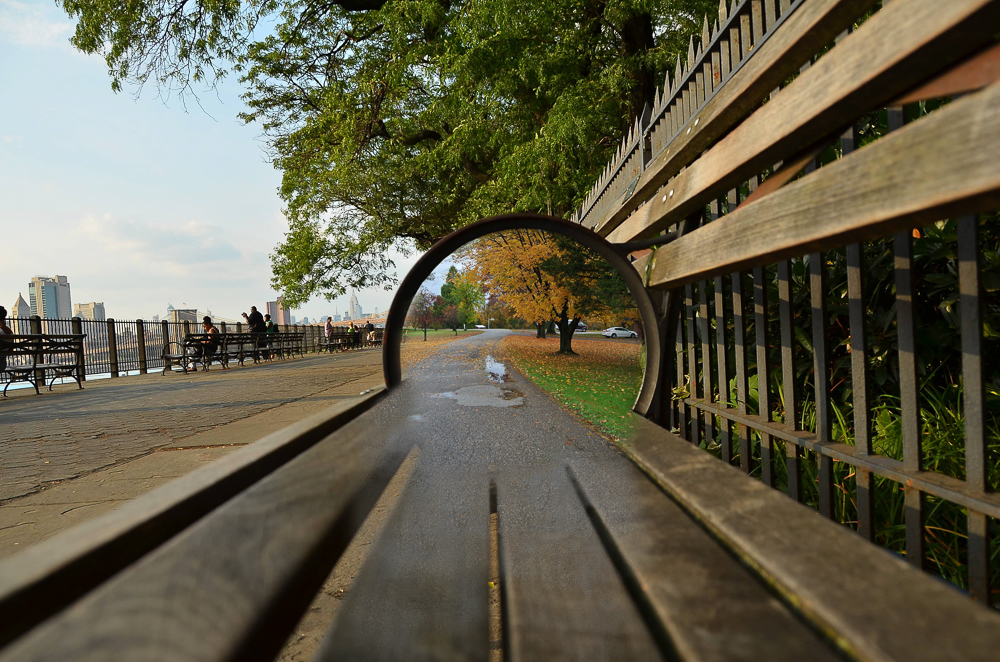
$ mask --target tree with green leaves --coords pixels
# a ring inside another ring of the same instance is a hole
[[[699,31],[703,14],[718,7],[716,0],[542,0],[531,3],[496,0],[157,0],[125,4],[112,0],[58,0],[70,15],[79,19],[73,43],[84,52],[104,55],[115,90],[126,84],[152,84],[183,94],[234,71],[246,87],[244,120],[262,124],[274,163],[283,173],[281,189],[290,230],[272,255],[273,283],[289,306],[300,305],[316,294],[338,297],[348,288],[390,284],[395,276],[388,249],[421,249],[455,229],[485,216],[514,211],[536,211],[566,217],[575,207],[677,58],[686,52],[689,36]]]

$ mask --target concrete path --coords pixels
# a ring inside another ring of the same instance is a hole
[[[381,352],[375,349],[341,354],[312,355],[281,362],[193,374],[145,375],[87,382],[82,392],[73,385],[57,386],[51,394],[20,393],[0,402],[0,559],[76,524],[108,511],[141,494],[335,402],[382,383]]]

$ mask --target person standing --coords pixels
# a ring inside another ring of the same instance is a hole
[[[258,348],[262,347],[266,342],[263,334],[267,331],[263,317],[258,311],[255,306],[251,306],[249,316],[245,317],[249,326],[249,332],[253,334],[259,334],[256,339],[255,346]],[[259,351],[253,352],[253,359],[255,363],[259,363]]]
[[[326,341],[327,351],[332,352],[331,338],[334,331],[334,327],[332,321],[332,317],[328,317],[325,324],[324,332]]]

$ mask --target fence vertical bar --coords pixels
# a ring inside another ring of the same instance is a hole
[[[107,332],[110,372],[111,377],[115,378],[119,377],[118,362],[117,343],[115,325],[113,317],[106,320],[107,328]]]
[[[726,309],[723,277],[719,276],[714,279],[715,291],[716,341],[719,402],[721,407],[729,408],[729,380],[728,357],[726,342]],[[732,460],[732,428],[730,420],[725,417],[720,417],[720,427],[719,434],[721,459],[729,465]],[[712,221],[719,217],[720,201],[716,200],[711,203],[711,212]]]
[[[965,431],[965,455],[966,481],[969,488],[979,492],[987,492],[987,439],[986,435],[982,367],[982,345],[981,292],[979,246],[979,219],[975,216],[965,216],[958,219],[958,263],[961,331],[963,394],[963,415]],[[986,514],[967,509],[968,541],[968,583],[971,597],[988,605],[990,601],[990,564],[988,522]]]
[[[700,324],[700,331],[702,338],[702,355],[701,359],[702,375],[702,385],[703,396],[706,402],[713,402],[715,392],[713,381],[709,310],[708,301],[708,286],[706,281],[699,282]],[[715,437],[715,416],[706,410],[704,417],[703,428],[706,447],[711,445]]]
[[[813,369],[816,409],[816,432],[818,440],[822,443],[830,443],[832,434],[828,340],[827,335],[827,274],[823,253],[814,253],[809,256],[810,266],[810,280],[811,312],[813,343]],[[833,483],[832,458],[818,453],[818,504],[820,513],[829,518],[834,517],[833,500]]]
[[[768,307],[767,288],[764,267],[755,267],[753,273],[755,330],[758,388],[758,414],[763,421],[768,422],[772,421],[769,391],[769,377],[770,373],[768,355],[769,346],[768,329],[769,312]],[[770,486],[774,486],[773,457],[773,441],[770,434],[762,431],[760,435],[762,479],[764,483]]]
[[[901,423],[904,468],[909,471],[918,471],[922,469],[922,446],[920,434],[919,398],[917,381],[913,269],[912,234],[909,230],[895,234],[894,243],[894,266],[896,289],[897,338],[900,379]],[[906,547],[908,560],[914,565],[922,568],[924,564],[923,498],[918,489],[906,487]]]
[[[788,259],[778,262],[778,287],[783,397],[785,426],[791,430],[799,430],[797,395],[794,361],[794,341],[792,295],[791,264]],[[797,501],[802,502],[801,467],[801,448],[795,443],[785,442],[785,457],[788,494]]]
[[[683,333],[683,304],[678,306],[678,315],[679,319],[676,329],[675,347],[676,355],[675,361],[676,369],[676,385],[679,390],[683,390],[686,385],[684,368]],[[677,398],[675,401],[677,405],[677,415],[676,417],[677,429],[682,437],[686,438],[688,433],[687,425],[688,415],[688,405],[684,402],[683,398]]]
[[[732,292],[734,331],[735,365],[737,393],[737,409],[740,414],[747,414],[747,395],[748,381],[746,357],[745,307],[741,272],[737,272],[732,275]],[[744,472],[750,473],[752,469],[749,432],[747,425],[738,423],[740,465]]]
[[[81,381],[86,381],[86,367],[85,352],[84,345],[87,339],[84,339],[76,356],[76,360],[79,376]],[[80,317],[73,317],[71,321],[71,330],[74,335],[83,335],[82,321]]]
[[[144,321],[141,319],[136,319],[136,329],[139,369],[139,374],[148,374],[148,369],[145,341],[145,336]]]
[[[697,399],[700,395],[698,372],[695,321],[696,311],[693,293],[693,285],[689,284],[684,287],[685,297],[684,309],[686,314],[687,330],[687,344],[688,376],[690,387],[690,397]],[[701,412],[700,408],[693,408],[690,412],[690,440],[695,446],[700,443]]]

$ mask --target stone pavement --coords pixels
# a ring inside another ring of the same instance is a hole
[[[72,525],[113,509],[124,502],[316,411],[382,383],[381,352],[375,349],[344,354],[316,355],[280,362],[193,374],[148,375],[87,382],[82,392],[73,385],[57,386],[52,393],[36,396],[33,390],[22,391],[0,402],[0,557],[5,557]]]

